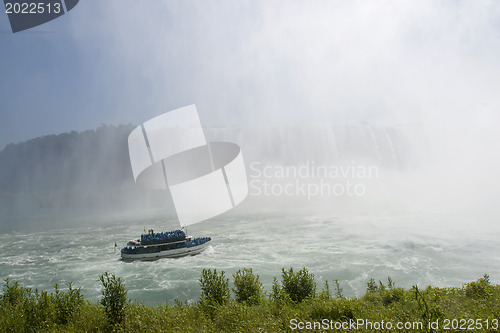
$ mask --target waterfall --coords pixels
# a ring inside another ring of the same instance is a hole
[[[305,124],[300,125],[258,126],[253,125],[233,127],[214,127],[205,129],[206,136],[211,141],[229,141],[237,143],[242,149],[246,163],[253,161],[276,163],[287,165],[298,164],[313,160],[317,163],[349,163],[353,160],[359,162],[372,163],[384,168],[403,171],[419,165],[426,159],[425,139],[419,126],[415,125],[383,126],[374,126],[366,124]]]

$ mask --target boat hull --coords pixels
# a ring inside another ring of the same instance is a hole
[[[199,245],[192,246],[188,247],[183,247],[175,249],[172,249],[149,253],[141,253],[133,254],[121,253],[121,258],[128,261],[131,260],[156,260],[162,258],[175,258],[199,254],[207,247],[209,242],[206,242]]]

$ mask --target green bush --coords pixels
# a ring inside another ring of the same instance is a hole
[[[366,288],[367,293],[373,293],[377,292],[379,288],[378,287],[374,279],[372,278],[371,277],[367,283],[367,290]]]
[[[56,322],[59,324],[65,324],[78,312],[82,305],[84,301],[80,288],[74,289],[70,282],[68,285],[68,290],[66,293],[59,290],[57,284],[55,284],[55,294],[53,302],[55,306],[56,314]]]
[[[322,290],[319,294],[318,297],[321,299],[327,299],[325,300],[331,299],[332,296],[331,293],[329,284],[327,280],[325,280],[325,282],[324,286]]]
[[[340,312],[336,302],[330,299],[320,298],[312,302],[308,307],[310,311],[310,318],[316,321],[320,321],[324,319],[337,320],[340,318]]]
[[[485,274],[481,278],[476,281],[468,283],[464,286],[466,296],[470,298],[475,299],[485,298],[491,296],[493,288],[490,284],[489,275]]]
[[[127,292],[120,278],[116,278],[114,274],[105,273],[99,277],[103,287],[101,303],[104,307],[108,322],[112,326],[121,325],[125,319],[125,312],[127,304],[127,297],[126,299]]]
[[[263,297],[264,291],[262,284],[259,280],[259,276],[254,275],[251,268],[244,268],[243,270],[239,270],[233,275],[235,288],[232,289],[236,296],[236,301],[240,303],[245,303],[249,305],[257,305],[261,301]]]
[[[440,296],[438,293],[433,292],[433,288],[427,287],[425,291],[421,291],[415,284],[412,289],[416,301],[418,305],[418,312],[423,322],[428,322],[437,320],[443,317],[443,312],[440,305],[441,301]]]
[[[395,285],[392,279],[389,276],[387,279],[387,286],[382,283],[380,280],[378,286],[372,277],[367,283],[366,293],[363,297],[363,299],[372,303],[381,303],[385,306],[389,306],[391,303],[398,302],[401,300],[404,294],[404,290],[400,288],[395,288]]]
[[[0,306],[5,312],[10,314],[9,318],[3,318],[1,327],[6,328],[10,331],[18,331],[21,326],[23,331],[39,331],[43,329],[48,329],[56,325],[64,325],[73,319],[75,314],[79,311],[84,301],[80,289],[74,289],[70,283],[68,292],[63,292],[55,284],[55,294],[51,294],[45,291],[36,289],[33,292],[31,288],[20,287],[18,281],[11,283],[7,278],[4,288],[3,295],[0,296]]]
[[[311,298],[315,297],[316,285],[313,274],[308,272],[308,270],[304,267],[295,274],[292,267],[287,271],[282,267],[282,287],[283,291],[287,293],[290,297],[293,302],[297,303],[302,301],[307,298]]]
[[[10,305],[15,305],[23,302],[31,293],[31,289],[29,288],[20,287],[18,281],[11,283],[9,277],[5,281],[3,294],[0,297],[2,303],[6,303]]]
[[[201,277],[199,281],[202,290],[201,297],[201,303],[205,304],[214,305],[222,305],[229,301],[229,280],[225,276],[224,270],[219,275],[214,268],[213,273],[211,269],[203,269]]]
[[[276,276],[273,279],[272,290],[269,296],[269,300],[275,304],[278,308],[281,308],[286,305],[292,302],[290,295],[285,292],[281,286],[281,284],[277,281]]]

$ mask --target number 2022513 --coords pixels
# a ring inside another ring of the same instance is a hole
[[[24,2],[18,3],[20,2],[5,2],[6,14],[44,14],[42,13],[51,14],[59,14],[62,9],[60,3]]]

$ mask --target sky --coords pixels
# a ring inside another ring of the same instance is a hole
[[[275,124],[312,122],[394,124],[425,124],[438,141],[464,141],[455,145],[458,151],[465,145],[494,149],[498,138],[495,128],[500,120],[500,1],[407,1],[310,1],[154,0],[82,0],[72,11],[55,20],[30,30],[12,34],[6,14],[0,13],[0,150],[6,145],[44,135],[97,128],[102,124],[138,124],[166,111],[196,103],[203,124],[209,126],[242,126],[248,124]]]

